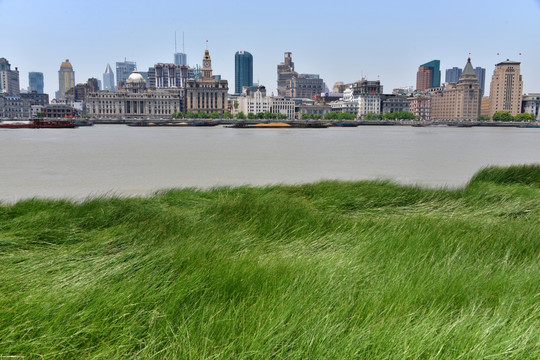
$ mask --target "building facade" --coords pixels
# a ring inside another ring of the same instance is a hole
[[[168,64],[159,63],[161,64],[156,64],[148,70],[148,83],[151,88],[184,88],[188,78],[188,67],[184,65]]]
[[[457,67],[453,67],[452,69],[447,69],[446,71],[445,78],[445,82],[448,83],[457,83],[462,73],[462,69]]]
[[[486,70],[485,68],[477,67],[474,70],[475,73],[478,79],[482,95],[483,96],[484,95],[485,83]]]
[[[271,101],[269,97],[266,97],[266,91],[264,87],[258,89],[255,91],[251,91],[247,92],[241,96],[237,96],[236,100],[239,104],[238,108],[234,110],[236,113],[241,112],[247,115],[247,114],[251,113],[255,114],[259,113],[270,112],[271,108]]]
[[[11,119],[29,119],[31,116],[31,104],[27,100],[22,98],[19,96],[13,96],[5,94],[0,94],[0,118]]]
[[[409,111],[420,118],[420,120],[425,121],[432,121],[431,110],[431,97],[428,93],[424,92],[417,92],[412,96],[408,98],[409,104]]]
[[[344,91],[343,101],[348,102],[352,102],[357,104],[357,115],[359,118],[367,114],[379,114],[381,107],[381,95],[383,91],[383,88],[379,80],[375,81],[370,81],[363,79],[352,84],[349,88]]]
[[[17,96],[20,94],[19,75],[18,69],[11,70],[11,66],[9,62],[4,58],[0,58],[0,91],[12,96]]]
[[[235,94],[241,94],[243,86],[249,87],[253,86],[253,56],[249,52],[245,51],[237,51],[235,55]]]
[[[313,99],[315,96],[319,96],[325,89],[323,80],[316,74],[299,74],[294,69],[294,63],[292,60],[292,52],[285,52],[284,58],[284,62],[277,66],[277,87],[278,95],[288,97]]]
[[[180,65],[187,66],[187,54],[183,53],[177,53],[179,52],[175,53],[174,54],[174,64],[176,65]]]
[[[113,91],[115,88],[114,73],[112,69],[108,63],[105,70],[103,74],[103,89],[109,91]]]
[[[125,84],[127,79],[136,69],[136,62],[129,61],[125,60],[124,62],[116,62],[116,83],[117,87],[121,87]]]
[[[288,119],[295,119],[295,108],[296,104],[294,100],[280,96],[276,97],[271,97],[271,112],[275,114],[279,114],[286,115]]]
[[[58,96],[57,100],[65,100],[65,94],[67,91],[75,86],[75,74],[71,64],[67,58],[61,65],[58,73],[59,77],[59,89]]]
[[[410,112],[410,104],[407,96],[394,94],[380,94],[381,102],[380,100],[381,106],[380,113],[384,114],[385,113],[392,113],[396,112],[405,111]]]
[[[417,73],[417,77],[416,90],[423,90],[440,86],[440,79],[441,75],[440,68],[440,60],[433,60],[420,66]]]
[[[522,77],[520,74],[520,62],[517,62],[509,60],[496,64],[492,78],[490,88],[490,103],[489,116],[492,117],[497,111],[507,111],[513,116],[514,116],[521,112],[522,102],[523,84]]]
[[[29,93],[22,93],[21,92],[20,97],[28,102],[32,105],[34,105],[45,106],[49,104],[49,94],[39,93],[35,91],[33,91]]]
[[[43,73],[41,72],[29,72],[29,90],[30,92],[34,91],[40,94],[44,94],[44,80]]]
[[[522,112],[531,114],[535,119],[536,121],[540,121],[540,93],[527,93],[523,95],[522,100]]]
[[[144,78],[138,73],[134,71],[126,80],[125,86],[115,92],[105,91],[92,92],[88,94],[87,99],[88,114],[94,119],[104,120],[133,119],[169,119],[171,115],[182,111],[183,99],[183,90],[163,89],[152,90],[147,88]]]
[[[203,111],[208,113],[217,112],[221,114],[228,110],[228,84],[227,80],[221,80],[217,81],[213,75],[212,64],[211,58],[208,50],[206,50],[203,59],[202,75],[199,80],[189,79],[186,84],[185,103],[185,110],[198,112]]]
[[[431,115],[435,120],[466,121],[475,121],[480,114],[481,99],[482,97],[479,83],[469,58],[465,67],[457,83],[448,83],[444,86],[439,88],[434,88],[431,92]]]

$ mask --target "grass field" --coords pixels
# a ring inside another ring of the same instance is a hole
[[[106,198],[75,202],[32,199],[0,207],[0,358],[183,359],[540,359],[540,165],[483,169],[464,189],[423,189],[386,182],[326,182],[294,186],[219,188],[207,191],[189,189],[165,191],[148,198]]]

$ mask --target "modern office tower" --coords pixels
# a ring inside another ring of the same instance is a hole
[[[482,95],[483,97],[485,86],[485,78],[486,70],[485,68],[477,67],[474,70],[477,76],[479,82]]]
[[[480,112],[481,101],[482,97],[479,83],[469,58],[463,71],[457,83],[447,83],[442,88],[430,90],[431,98],[431,114],[434,119],[439,120],[466,120],[471,121],[476,120]]]
[[[106,90],[110,91],[114,90],[115,86],[114,77],[114,73],[112,69],[108,63],[104,73],[103,74],[103,89]]]
[[[495,65],[495,69],[492,78],[490,88],[490,105],[489,116],[492,117],[497,111],[507,111],[513,116],[521,113],[523,86],[522,76],[520,74],[520,62],[510,61],[508,58],[507,61],[502,62]]]
[[[147,74],[148,86],[154,88],[184,88],[188,77],[188,67],[184,65],[168,64],[161,64],[155,64],[153,67],[149,68]]]
[[[441,75],[440,68],[440,60],[433,60],[420,66],[417,73],[417,77],[416,90],[423,90],[440,86],[440,79]]]
[[[66,91],[74,87],[75,85],[75,74],[71,64],[67,58],[61,65],[58,73],[59,75],[59,89],[58,96],[57,100],[64,100]]]
[[[128,61],[125,60],[124,62],[116,62],[116,81],[117,87],[120,87],[124,85],[127,79],[136,69],[136,62]]]
[[[452,69],[448,69],[446,70],[445,81],[447,83],[457,83],[462,73],[462,69],[457,67],[453,67]]]
[[[235,55],[235,93],[238,94],[242,93],[242,88],[245,86],[249,87],[253,85],[253,57],[249,52],[245,51],[237,51]]]
[[[4,58],[0,58],[0,92],[4,92],[10,95],[17,96],[20,94],[19,79],[19,73],[17,67],[15,70],[11,70],[11,67],[8,61]]]
[[[211,59],[208,50],[206,50],[203,59],[202,76],[199,80],[189,79],[186,84],[185,97],[186,111],[196,111],[194,112],[204,111],[208,113],[217,112],[221,114],[228,110],[228,84],[227,80],[222,80],[216,81],[212,73],[213,73]]]
[[[187,55],[184,53],[175,53],[174,56],[174,64],[177,65],[187,65]]]
[[[278,77],[277,82],[277,87],[278,95],[282,96],[298,98],[312,98],[317,95],[318,97],[324,90],[324,81],[316,74],[299,74],[294,69],[294,64],[292,61],[292,52],[285,52],[284,62],[277,66],[277,73]]]
[[[29,72],[29,90],[30,92],[35,91],[38,93],[42,94],[44,91],[44,80],[43,73],[41,72]]]

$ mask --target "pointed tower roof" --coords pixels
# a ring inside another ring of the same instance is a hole
[[[110,64],[107,64],[106,70],[105,70],[104,74],[109,74],[113,73],[112,68],[111,69]]]
[[[472,81],[479,82],[478,78],[471,63],[471,59],[469,57],[466,65],[457,83],[461,83],[467,81]]]

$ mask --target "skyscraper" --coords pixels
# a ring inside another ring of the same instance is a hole
[[[131,61],[126,61],[122,62],[116,62],[116,76],[117,86],[120,87],[125,83],[130,74],[134,72],[136,68],[136,63]]]
[[[174,64],[177,65],[187,65],[187,55],[184,53],[175,53],[174,56]]]
[[[502,62],[495,65],[495,69],[492,78],[490,88],[490,97],[489,116],[492,117],[497,111],[507,111],[513,116],[514,116],[521,112],[523,85],[522,77],[520,74],[520,62],[510,61],[508,58],[507,61]]]
[[[29,72],[29,90],[31,91],[35,91],[38,93],[43,93],[44,91],[44,80],[43,73],[41,72]]]
[[[103,75],[103,89],[106,90],[110,91],[114,90],[115,85],[114,78],[114,73],[112,69],[108,63],[106,69]]]
[[[59,75],[59,90],[57,100],[64,100],[66,91],[74,87],[75,85],[75,74],[71,64],[67,58],[61,65],[58,73]]]
[[[477,67],[473,70],[476,74],[479,82],[482,95],[483,96],[484,95],[485,83],[485,78],[486,70],[485,68]]]
[[[5,92],[10,95],[18,96],[20,94],[19,79],[19,74],[18,69],[12,70],[8,61],[4,58],[0,58],[0,92]]]
[[[448,69],[446,70],[445,81],[447,83],[457,83],[462,73],[462,69],[457,67],[453,67],[452,69]]]
[[[242,93],[242,88],[245,86],[253,86],[253,57],[249,52],[245,51],[237,51],[235,55],[235,93],[238,94]]]
[[[417,73],[417,79],[416,90],[423,90],[440,86],[440,79],[441,75],[440,68],[440,60],[433,60],[420,66]]]

